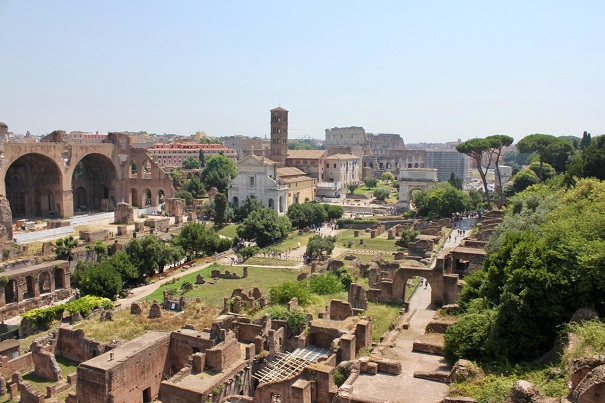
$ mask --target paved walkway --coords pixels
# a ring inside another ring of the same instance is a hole
[[[413,342],[425,333],[426,326],[435,314],[435,310],[429,308],[431,301],[431,290],[430,285],[426,288],[419,286],[410,300],[410,313],[415,309],[416,312],[410,321],[410,328],[401,332],[396,341],[394,347],[385,349],[383,355],[388,358],[399,360],[402,365],[402,373],[398,375],[379,374],[375,375],[361,374],[353,385],[354,397],[378,399],[385,402],[412,403],[438,403],[448,394],[448,388],[446,384],[414,378],[413,374],[417,371],[447,371],[452,370],[443,357],[412,351]],[[463,232],[458,235],[457,228],[453,230],[451,238],[447,239],[443,248],[452,248],[459,244],[463,238],[469,235],[475,220],[463,220],[460,225]]]

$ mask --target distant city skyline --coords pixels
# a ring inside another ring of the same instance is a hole
[[[440,143],[500,133],[519,139],[531,133],[580,136],[584,130],[596,135],[605,134],[605,78],[600,70],[605,58],[600,31],[605,2],[520,1],[502,2],[462,1],[292,2],[257,1],[239,2],[181,1],[177,2],[121,1],[87,2],[64,0],[56,2],[0,0],[2,27],[0,38],[1,65],[0,118],[15,133],[45,134],[54,130],[103,132],[114,131],[141,131],[189,135],[201,130],[212,136],[242,135],[263,137],[269,134],[269,110],[279,105],[290,111],[290,137],[324,138],[327,128],[361,126],[369,133],[398,133],[406,143]]]

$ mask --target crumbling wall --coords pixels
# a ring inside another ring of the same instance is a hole
[[[218,371],[221,371],[235,362],[241,357],[241,348],[233,332],[227,332],[225,339],[223,342],[206,351],[206,366]]]
[[[204,333],[198,332],[194,330],[182,329],[171,333],[170,342],[170,351],[169,355],[171,363],[171,369],[174,374],[186,365],[191,355],[197,352],[205,353],[206,351],[214,346],[214,341],[204,337]]]
[[[32,371],[34,367],[33,358],[31,352],[20,356],[12,360],[5,356],[1,356],[1,375],[5,378],[9,378],[14,372],[23,373],[27,373]]]
[[[55,354],[69,359],[76,362],[80,363],[102,354],[108,351],[113,347],[108,343],[104,343],[85,337],[85,334],[83,330],[75,330],[71,327],[59,327],[57,344]]]
[[[43,346],[40,342],[34,341],[31,346],[33,363],[34,363],[34,373],[39,376],[45,379],[56,382],[62,379],[62,375],[61,370],[55,358],[54,354],[50,351],[48,347]]]
[[[170,335],[157,332],[149,332],[124,344],[115,350],[115,356],[123,356],[123,358],[114,358],[114,352],[109,352],[83,363],[78,367],[77,378],[77,397],[79,402],[142,402],[143,391],[148,391],[151,400],[155,399],[158,395],[161,382],[167,369],[170,339]]]

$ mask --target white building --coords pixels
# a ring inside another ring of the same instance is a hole
[[[244,158],[237,163],[238,175],[229,181],[228,192],[230,202],[237,206],[249,196],[254,197],[262,201],[264,205],[272,208],[280,215],[287,213],[288,184],[279,181],[277,170],[277,163],[266,158],[251,155]]]

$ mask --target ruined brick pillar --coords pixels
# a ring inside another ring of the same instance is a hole
[[[352,334],[346,334],[340,337],[340,351],[341,355],[340,357],[342,361],[347,361],[355,359],[356,337]]]
[[[56,291],[55,281],[54,272],[48,272],[49,278],[49,290],[52,294],[53,293]]]
[[[291,395],[291,403],[311,403],[311,383],[307,380],[302,379],[298,379],[292,386]]]
[[[72,189],[63,190],[61,201],[62,211],[56,211],[54,215],[58,218],[65,217],[70,217],[74,215],[73,200],[73,193]]]

